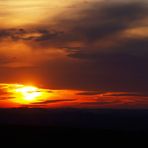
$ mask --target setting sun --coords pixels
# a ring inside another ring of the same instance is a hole
[[[42,92],[40,91],[39,90],[39,89],[33,86],[26,86],[16,89],[16,93],[19,93],[22,97],[23,100],[27,102],[31,102],[36,100],[40,97],[42,96]]]
[[[17,103],[20,104],[30,104],[38,102],[40,102],[44,101],[48,99],[52,96],[52,93],[48,90],[39,88],[35,86],[30,86],[18,84],[3,84],[4,89],[6,89],[10,96],[9,97],[11,102]]]
[[[34,108],[35,107],[49,107],[60,106],[73,103],[75,96],[79,91],[65,90],[57,90],[41,88],[39,86],[35,85],[28,85],[13,83],[15,84],[0,83],[0,92],[2,93],[1,96],[0,105],[12,107],[22,107],[22,106]],[[78,97],[79,99],[79,96]],[[64,99],[65,98],[67,99]]]

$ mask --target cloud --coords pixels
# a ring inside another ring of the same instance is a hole
[[[113,105],[117,106],[116,105],[121,103],[117,101],[109,101],[111,102],[107,101],[102,101],[98,102],[83,102],[80,104],[85,105],[89,105],[94,106],[103,105],[104,106],[109,105]]]
[[[97,98],[99,99],[94,99],[91,101],[86,102],[82,102],[80,103],[81,105],[92,106],[97,106],[95,107],[100,106],[109,106],[107,105],[112,106],[116,106],[124,104],[124,101],[123,101],[119,99],[111,98]]]
[[[30,105],[42,105],[45,104],[43,105],[48,104],[54,103],[67,102],[72,102],[76,100],[77,99],[62,99],[58,100],[48,100],[41,102],[35,102]]]
[[[102,2],[92,1],[86,5],[82,5],[85,3],[79,3],[79,7],[75,7],[71,10],[69,9],[64,13],[59,14],[56,19],[54,26],[46,26],[43,24],[48,24],[48,18],[38,26],[33,29],[32,28],[20,29],[22,28],[8,29],[0,29],[0,38],[4,38],[9,37],[15,40],[28,40],[39,41],[34,44],[47,44],[47,46],[53,45],[57,46],[58,43],[61,47],[63,42],[66,48],[66,45],[73,41],[78,41],[92,44],[99,39],[105,38],[112,35],[115,35],[128,28],[131,28],[135,26],[140,26],[136,24],[142,19],[146,19],[148,13],[146,4],[142,2],[129,2],[129,3],[109,1],[110,2]],[[72,15],[76,15],[76,17],[72,17]],[[50,42],[51,39],[55,43]]]
[[[107,92],[103,91],[105,92],[101,91],[103,92],[99,91],[84,91],[82,92],[81,90],[80,92],[75,95],[79,95],[82,96],[80,95],[85,96],[92,96],[107,97],[148,97],[148,94],[146,93],[132,92]]]
[[[23,29],[19,28],[17,29],[13,28],[15,29],[1,29],[0,32],[0,37],[1,41],[3,39],[9,39],[14,41],[18,41],[22,40],[27,41],[39,41],[50,40],[54,38],[57,38],[60,33],[61,32],[56,32],[55,30],[45,29]]]
[[[7,88],[7,84],[0,84],[0,101],[13,99],[15,98],[11,95],[11,93],[7,91],[6,86]]]
[[[148,97],[148,95],[147,93],[143,94],[145,93],[138,93],[134,92],[136,93],[126,92],[121,93],[123,92],[115,92],[117,93],[111,92],[113,93],[104,93],[103,96],[114,97]]]
[[[98,95],[103,93],[99,91],[83,91],[85,92],[80,92],[75,95],[81,95],[84,96],[82,95],[87,96],[93,96]]]
[[[148,42],[148,37],[139,35],[140,34],[133,35],[129,34],[130,30],[143,28],[147,29],[148,14],[147,3],[142,1],[137,2],[131,1],[122,2],[108,1],[100,2],[94,1],[96,2],[90,2],[83,6],[84,3],[79,4],[71,9],[67,9],[64,13],[59,13],[55,20],[54,26],[49,26],[49,19],[46,19],[37,26],[23,29],[18,28],[1,30],[0,35],[1,40],[8,38],[17,44],[18,42],[22,42],[31,48],[31,57],[36,58],[35,53],[39,52],[40,57],[45,51],[46,60],[39,62],[32,68],[3,69],[2,74],[2,78],[8,81],[11,75],[13,75],[19,79],[28,78],[36,79],[41,84],[43,84],[54,89],[79,89],[85,91],[95,91],[100,90],[102,92],[139,92],[144,93],[148,91],[148,72],[147,68],[148,64],[148,56],[147,52]],[[50,55],[52,54],[46,55],[50,51],[56,52],[56,56]],[[94,92],[86,94],[94,95],[96,93]],[[145,34],[143,30],[141,34]],[[52,56],[53,60],[49,60]]]

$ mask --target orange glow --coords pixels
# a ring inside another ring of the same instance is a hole
[[[134,107],[138,106],[136,105],[138,104],[142,106],[147,106],[148,104],[147,100],[147,96],[140,96],[140,97],[133,93],[125,92],[111,92],[99,93],[91,92],[76,90],[55,90],[40,88],[34,85],[13,84],[0,83],[0,108],[11,108],[15,107],[15,108],[19,107],[40,108],[59,108],[63,107],[82,108],[106,108],[104,107],[111,108]]]
[[[7,89],[8,92],[11,93],[11,97],[13,98],[12,101],[13,102],[21,104],[29,104],[37,102],[45,101],[47,99],[53,95],[48,91],[44,89],[40,89],[34,86],[28,86],[16,84],[10,84],[8,88]]]
[[[18,88],[16,89],[16,93],[18,93],[23,97],[21,97],[23,102],[29,103],[32,102],[36,101],[38,98],[42,96],[42,92],[37,90],[39,89],[38,88],[31,86],[23,86],[22,88]]]
[[[0,83],[0,90],[2,93],[0,97],[0,107],[20,107],[24,106],[29,107],[45,107],[43,108],[49,107],[53,107],[64,106],[72,104],[75,102],[75,104],[78,100],[79,103],[79,95],[76,102],[75,96],[76,98],[76,93],[80,92],[79,91],[65,90],[53,90],[40,88],[36,86],[32,85],[13,84]]]

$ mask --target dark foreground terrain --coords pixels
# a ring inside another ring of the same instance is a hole
[[[43,145],[49,145],[56,140],[55,145],[57,144],[71,142],[74,144],[79,141],[85,143],[90,142],[95,143],[103,143],[103,144],[114,143],[120,142],[124,144],[126,140],[134,143],[139,142],[143,143],[148,141],[148,110],[112,110],[80,109],[24,109],[20,109],[0,109],[0,142],[6,141],[5,144],[18,143],[24,144],[31,143],[36,143],[34,144],[40,143]]]

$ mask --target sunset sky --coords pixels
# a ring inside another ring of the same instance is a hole
[[[0,108],[15,107],[30,107],[57,108],[61,107],[84,108],[148,108],[148,4],[147,0],[53,0],[0,0]]]

